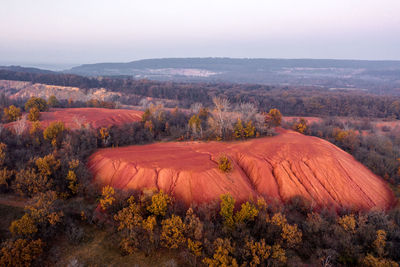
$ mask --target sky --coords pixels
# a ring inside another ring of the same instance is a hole
[[[0,64],[14,64],[42,66],[63,66],[102,62],[127,62],[140,59],[174,57],[225,57],[248,58],[324,58],[345,59],[400,60],[400,0],[394,0],[143,0],[0,0]]]

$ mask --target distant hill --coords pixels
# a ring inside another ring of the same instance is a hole
[[[273,84],[306,86],[310,85],[327,87],[333,89],[359,89],[378,90],[400,88],[400,61],[341,60],[321,59],[245,59],[223,58],[166,58],[162,59],[152,59],[140,60],[127,63],[101,63],[80,65],[64,72],[68,73],[89,76],[127,76],[140,79],[144,78],[157,80],[186,81],[219,82]]]
[[[4,70],[16,72],[34,73],[37,74],[54,74],[57,73],[49,70],[27,67],[17,66],[0,66],[0,70]]]

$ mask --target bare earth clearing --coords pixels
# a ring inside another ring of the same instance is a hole
[[[57,121],[61,121],[65,123],[66,127],[73,129],[79,129],[81,125],[85,125],[89,124],[92,128],[109,127],[115,125],[122,125],[128,123],[136,122],[141,120],[143,112],[142,111],[122,109],[89,108],[61,108],[59,109],[52,109],[48,112],[41,112],[40,122],[42,127],[43,128],[47,127],[51,122]],[[12,127],[17,122],[13,122],[6,125],[8,127]]]

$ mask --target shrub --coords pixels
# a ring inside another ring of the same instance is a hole
[[[37,97],[31,97],[25,104],[25,110],[27,111],[34,107],[35,107],[40,111],[46,111],[48,110],[48,106],[46,101],[44,99]]]
[[[218,168],[223,172],[227,173],[231,171],[232,169],[232,165],[229,159],[226,155],[221,155],[218,160]]]

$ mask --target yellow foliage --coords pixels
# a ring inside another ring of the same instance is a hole
[[[71,190],[72,194],[76,194],[78,192],[79,186],[77,182],[77,177],[74,171],[73,170],[69,170],[68,172],[67,179],[69,182],[68,188]]]
[[[202,249],[202,243],[199,241],[193,241],[189,238],[187,239],[188,247],[188,248],[191,253],[197,257],[201,255]]]
[[[308,124],[306,120],[304,118],[300,118],[299,122],[295,123],[292,127],[294,130],[299,132],[300,133],[304,134],[308,128]]]
[[[39,121],[40,117],[40,112],[38,108],[37,107],[33,107],[29,110],[28,119],[29,121],[36,122],[34,121]]]
[[[274,108],[275,109],[270,109],[270,110],[266,117],[266,121],[267,123],[271,123],[274,126],[280,126],[281,124],[282,115],[280,111],[279,110]]]
[[[112,205],[115,200],[114,194],[115,196],[115,192],[114,188],[108,185],[102,188],[102,195],[100,199],[100,206],[101,206],[103,210],[105,210]]]
[[[356,220],[353,214],[349,215],[345,215],[341,217],[338,219],[338,223],[345,231],[349,232],[354,233],[356,228]]]
[[[250,255],[251,259],[251,260],[249,264],[251,267],[260,265],[265,262],[264,261],[270,257],[272,247],[266,244],[264,239],[262,239],[258,242],[254,242],[254,240],[248,241],[246,241],[245,247],[247,256],[249,257]]]
[[[175,215],[173,215],[168,219],[164,219],[161,223],[162,227],[162,231],[160,239],[161,239],[161,243],[164,247],[171,248],[177,248],[184,243],[185,243],[186,239],[184,235],[185,226],[180,217]]]
[[[203,263],[210,267],[229,267],[227,266],[237,267],[239,266],[236,260],[232,255],[233,254],[235,249],[234,248],[231,244],[230,240],[229,239],[225,239],[217,238],[214,242],[214,251],[213,258],[205,258],[203,259]]]
[[[257,216],[259,212],[257,208],[252,204],[248,202],[245,202],[247,203],[241,205],[241,210],[235,214],[235,221],[240,223],[243,222],[249,221],[253,221],[256,216],[257,218]]]
[[[4,245],[1,250],[0,256],[0,266],[31,266],[32,262],[38,258],[43,252],[43,248],[44,244],[40,239],[30,241],[25,239],[18,239],[15,241],[7,241]]]
[[[218,168],[223,172],[227,173],[231,171],[232,169],[232,164],[229,159],[226,155],[221,155],[218,160]]]
[[[56,121],[51,123],[50,124],[43,132],[44,139],[46,140],[50,140],[53,146],[56,146],[57,144],[57,140],[62,134],[65,130],[65,126],[63,122]]]
[[[39,132],[41,125],[39,121],[34,121],[31,125],[29,132],[32,136],[33,135]]]
[[[171,198],[166,194],[162,191],[161,191],[152,196],[152,200],[151,205],[150,204],[147,208],[147,210],[157,216],[159,215],[164,216],[165,216],[167,210],[168,204],[172,203],[171,202]]]
[[[193,115],[190,119],[188,123],[188,124],[190,128],[191,129],[195,132],[202,130],[201,129],[201,121],[198,115]]]
[[[44,192],[51,189],[53,183],[51,179],[46,175],[40,175],[33,169],[28,169],[26,170],[22,170],[17,173],[14,181],[13,186],[16,192],[23,196],[26,195],[31,196],[35,195],[40,192]]]
[[[6,156],[6,151],[7,145],[3,143],[0,143],[0,166],[4,164]]]
[[[220,212],[219,214],[223,217],[224,223],[225,226],[232,227],[234,226],[233,213],[234,211],[235,199],[228,193],[220,196],[221,201],[220,206]]]
[[[37,97],[31,97],[25,104],[25,110],[27,111],[33,108],[37,108],[40,111],[46,111],[48,110],[48,106],[46,101],[44,99]]]
[[[400,265],[394,261],[388,259],[382,258],[377,258],[370,254],[366,254],[368,255],[362,260],[362,265],[368,267],[397,267]]]
[[[271,258],[272,258],[282,263],[286,263],[287,259],[285,251],[279,244],[274,244],[272,248],[272,253]]]
[[[234,137],[237,139],[243,138],[244,136],[244,128],[242,122],[240,118],[239,117],[234,127]]]
[[[265,200],[265,199],[261,197],[257,199],[257,209],[261,211],[265,211],[267,209],[268,205]]]
[[[281,214],[283,213],[277,212],[279,213],[275,213],[272,218],[267,222],[271,222],[269,223],[279,226],[281,226],[282,228],[282,226],[287,224],[287,220],[285,216],[285,215]]]
[[[385,253],[386,241],[386,232],[383,230],[377,230],[376,235],[377,233],[377,237],[376,239],[373,243],[373,245],[377,254],[379,257],[383,257]]]
[[[48,191],[45,193],[41,193],[37,194],[32,205],[25,207],[25,208],[29,213],[32,218],[38,223],[45,223],[47,222],[53,225],[61,221],[62,217],[64,216],[62,211],[54,211],[54,205],[58,198],[56,192],[52,191]]]
[[[1,170],[0,168],[0,185],[5,185],[7,188],[9,185],[8,183],[12,176],[15,172],[13,171],[11,171],[6,168],[2,168]]]
[[[249,121],[246,125],[246,127],[244,129],[244,137],[246,138],[250,138],[254,136],[255,134],[256,129],[252,122],[253,121]]]
[[[7,108],[4,108],[4,114],[6,118],[6,120],[10,122],[19,120],[22,116],[21,109],[16,107],[13,105],[12,105]]]
[[[302,239],[302,233],[300,229],[299,230],[296,224],[292,225],[288,224],[284,224],[283,226],[282,224],[282,231],[281,235],[284,240],[285,240],[288,247],[293,247],[301,243]]]
[[[15,235],[30,235],[37,232],[39,230],[38,229],[35,222],[33,218],[32,218],[27,214],[25,213],[21,218],[12,222],[9,228],[10,232],[14,234]]]
[[[54,174],[55,171],[59,169],[61,164],[60,160],[56,160],[55,156],[52,153],[41,158],[36,159],[35,163],[41,176],[49,176],[53,174]]]

